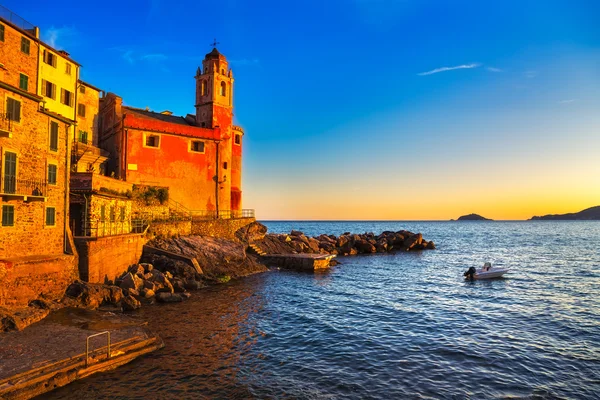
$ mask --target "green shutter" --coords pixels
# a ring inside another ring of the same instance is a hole
[[[4,31],[5,29],[4,25],[0,24],[0,41],[4,41]]]
[[[3,205],[2,208],[2,226],[14,226],[14,206],[10,205]]]
[[[20,89],[27,91],[28,89],[28,77],[25,75],[24,74],[20,74],[20,80],[19,85]]]
[[[20,110],[21,106],[20,102],[16,100],[11,98],[7,98],[7,105],[6,110],[9,119],[18,122],[20,121]]]
[[[49,166],[48,164],[48,183],[53,185],[57,184],[57,166],[55,165],[50,164]]]
[[[55,224],[56,212],[54,207],[47,207],[46,210],[46,225],[50,226],[54,226]]]
[[[5,152],[4,157],[4,166],[3,189],[3,193],[16,193],[16,176],[17,154],[10,152]]]
[[[52,121],[51,123],[50,142],[50,148],[53,152],[58,150],[58,134],[59,126],[57,122]]]
[[[30,53],[30,42],[28,38],[22,37],[21,40],[21,51],[24,53],[29,55]]]

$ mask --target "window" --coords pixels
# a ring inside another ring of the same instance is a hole
[[[106,209],[105,205],[102,205],[100,209],[100,220],[103,221],[105,220],[105,207]]]
[[[16,193],[16,176],[17,158],[17,154],[10,152],[4,152],[4,180],[3,193],[11,194],[12,193]]]
[[[191,144],[191,151],[194,152],[204,153],[205,149],[205,143],[202,141],[192,141]]]
[[[119,218],[121,222],[124,222],[125,220],[125,208],[126,207],[122,206],[120,208],[120,214]]]
[[[3,24],[0,24],[0,41],[4,41],[4,29],[5,29]]]
[[[86,90],[85,86],[81,85],[80,84],[79,90],[81,94],[85,94]]]
[[[225,162],[223,164],[223,169],[226,170],[228,169],[228,164],[229,163]]]
[[[74,94],[71,92],[65,89],[61,89],[61,103],[67,105],[71,107],[73,107],[74,101]]]
[[[240,145],[241,143],[241,135],[239,134],[235,134],[234,141],[236,145]]]
[[[58,140],[59,126],[57,122],[52,121],[50,125],[50,150],[54,151],[58,151]]]
[[[55,207],[47,207],[46,210],[46,226],[54,226],[56,222],[56,211]]]
[[[148,147],[159,147],[159,136],[153,135],[147,135],[145,141],[145,146]]]
[[[21,51],[26,54],[29,55],[30,53],[30,40],[24,37],[22,37],[21,40]]]
[[[48,81],[44,80],[42,80],[42,94],[46,97],[53,99],[56,99],[56,85]]]
[[[72,67],[73,66],[69,63],[66,63],[66,74],[71,75]]]
[[[78,116],[83,117],[85,117],[85,113],[86,109],[85,104],[78,104]]]
[[[115,208],[116,207],[112,206],[110,208],[110,220],[111,222],[115,222],[116,215]]]
[[[21,102],[11,98],[7,98],[7,103],[6,108],[7,118],[13,121],[20,122]]]
[[[44,50],[43,55],[43,60],[45,63],[50,65],[56,68],[57,62],[57,56],[54,54],[48,51]]]
[[[221,84],[221,96],[226,96],[227,86],[226,82],[222,81]]]
[[[201,84],[201,95],[204,96],[207,94],[207,83],[204,79]]]
[[[225,75],[225,73],[224,69],[221,69],[221,74]]]
[[[88,132],[86,131],[79,130],[78,139],[79,142],[85,144],[89,143],[88,142]]]
[[[14,226],[14,206],[12,205],[2,205],[2,226]]]
[[[25,91],[29,90],[28,89],[28,76],[21,73],[20,76],[19,84],[19,88]]]
[[[57,165],[49,164],[48,167],[48,184],[55,185],[57,184]]]

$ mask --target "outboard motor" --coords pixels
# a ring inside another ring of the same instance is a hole
[[[475,267],[471,267],[463,274],[467,280],[471,280],[472,281],[474,280],[474,276],[476,273],[476,269]]]

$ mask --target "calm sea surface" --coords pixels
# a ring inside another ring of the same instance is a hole
[[[358,232],[408,229],[436,242],[438,250],[397,254],[339,258],[343,264],[323,273],[269,272],[194,293],[186,303],[142,308],[138,315],[165,339],[165,348],[111,372],[92,377],[44,396],[53,399],[115,398],[158,399],[211,398],[234,399],[258,398],[321,399],[521,399],[600,399],[600,222],[267,222],[270,232],[287,232],[296,228],[308,234]],[[513,273],[506,279],[484,282],[464,283],[462,273],[470,266],[480,266],[486,261],[512,268]]]

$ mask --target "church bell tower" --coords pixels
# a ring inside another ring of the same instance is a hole
[[[196,121],[199,127],[211,128],[220,127],[222,136],[227,137],[231,136],[233,98],[233,83],[234,81],[232,71],[229,69],[227,59],[214,47],[212,51],[206,55],[202,63],[202,67],[198,69],[195,77],[196,81]]]

